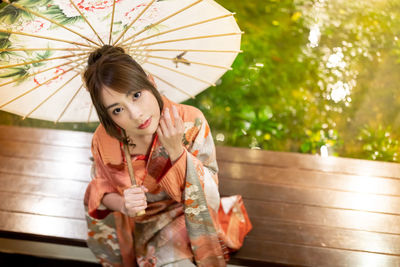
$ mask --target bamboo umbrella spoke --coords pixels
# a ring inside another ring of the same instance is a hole
[[[147,72],[153,76],[154,77],[166,84],[170,86],[172,88],[188,96],[193,99],[196,98],[193,95],[186,91],[182,89],[177,87],[171,83],[167,81],[164,79],[163,79],[157,75],[146,69],[146,73]]]
[[[56,121],[55,119],[55,123],[59,122],[62,117],[65,113],[66,111],[72,103],[73,101],[76,97],[78,93],[79,93],[83,86],[83,84],[81,84],[81,86],[76,91],[72,97],[68,102],[58,117]]]
[[[19,51],[41,51],[45,50],[54,51],[91,51],[91,49],[87,48],[52,48],[48,47],[46,48],[6,48],[0,49],[0,52],[9,52],[14,51],[12,52]]]
[[[92,30],[94,33],[98,38],[100,42],[104,45],[104,42],[103,41],[97,32],[93,27],[91,24],[76,5],[72,0],[70,0],[70,2],[72,5],[80,15],[83,19],[88,25]]]
[[[241,53],[244,51],[240,50],[211,50],[193,49],[161,49],[163,48],[156,49],[158,48],[154,49],[141,48],[137,49],[133,48],[129,48],[128,50],[129,52],[133,49],[136,51],[156,52],[160,51],[165,52],[163,51],[174,52],[196,52],[215,53]]]
[[[10,68],[18,66],[28,65],[42,62],[47,61],[54,60],[63,59],[80,56],[82,55],[86,55],[86,53],[79,53],[81,54],[71,55],[66,55],[57,57],[41,59],[39,60],[35,60],[27,62],[19,63],[8,65],[0,65],[0,69]]]
[[[93,104],[91,104],[90,107],[89,113],[87,121],[88,124],[90,122],[90,118],[93,110]]]
[[[135,18],[134,19],[124,30],[118,37],[114,42],[113,45],[117,45],[119,41],[132,26],[152,5],[156,0],[152,0]]]
[[[101,45],[97,43],[83,35],[79,33],[52,19],[46,17],[41,14],[30,9],[26,8],[21,5],[17,3],[12,3],[8,0],[2,0],[6,3],[24,11],[46,20],[69,31],[94,44],[99,47]]]
[[[199,0],[195,2],[191,4],[190,4],[187,6],[164,18],[156,22],[151,25],[153,27],[169,19],[174,16],[175,16],[180,13],[181,13],[186,10],[189,9],[194,6],[198,4],[204,0]],[[125,43],[131,39],[134,38],[144,32],[148,30],[150,28],[145,27],[145,28],[131,36],[125,39],[123,43]]]
[[[160,59],[167,60],[177,64],[179,63],[188,64],[188,65],[192,64],[204,66],[210,67],[223,69],[227,70],[231,70],[232,68],[230,67],[215,65],[204,63],[192,61],[181,58],[175,57],[176,58],[171,58],[163,57],[159,56],[147,55],[147,57]]]
[[[224,37],[229,36],[240,35],[244,33],[242,32],[233,32],[235,33],[231,33],[217,34],[211,35],[197,36],[185,38],[176,39],[160,41],[156,42],[142,44],[142,46],[148,46],[160,44],[175,42],[186,41],[201,39],[213,38],[220,37]],[[132,48],[141,47],[139,46],[132,46]]]
[[[0,105],[0,108],[2,108],[7,105],[13,102],[26,95],[35,90],[43,85],[44,85],[51,81],[56,79],[61,76],[64,75],[70,71],[74,70],[75,68],[76,67],[71,67],[71,68],[67,70],[64,72],[52,77],[44,82],[30,89],[16,97],[15,97],[12,99],[3,104]]]
[[[162,32],[155,34],[139,39],[134,40],[133,43],[146,40],[163,35],[169,33],[187,28],[188,28],[196,26],[224,18],[231,17],[235,14],[233,13],[225,15],[224,15],[201,21],[194,23],[186,25],[172,29]]]
[[[0,29],[0,33],[14,34],[27,36],[37,38],[44,39],[61,42],[68,43],[80,46],[91,47],[93,46],[86,44],[73,41],[66,40],[50,37],[33,34],[26,33],[18,31],[14,31],[8,30]]]
[[[22,118],[24,119],[29,116],[39,108],[52,97],[56,94],[70,82],[74,79],[80,74],[78,73],[77,73],[67,81],[51,94],[47,97],[41,102],[33,109],[27,114]]]
[[[113,0],[113,3],[112,14],[110,27],[109,40],[108,44],[110,45],[111,44],[112,34],[113,26],[114,22],[115,6],[115,0]]]
[[[204,80],[192,75],[179,71],[175,69],[171,68],[158,64],[154,62],[148,61],[146,61],[146,63],[154,65],[159,67],[162,68],[166,69],[179,74],[196,80],[207,84],[211,86],[215,86],[215,84]]]

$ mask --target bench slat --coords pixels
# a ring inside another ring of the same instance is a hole
[[[65,199],[58,197],[48,197],[26,194],[17,194],[4,192],[0,192],[0,210],[9,212],[22,213],[51,217],[69,218],[83,220],[85,217],[83,202],[82,200]],[[28,227],[33,229],[28,231],[29,232],[35,231],[33,227],[37,227],[34,225]]]
[[[250,182],[245,182],[234,180],[230,180],[220,179],[220,191],[224,194],[231,195],[240,193],[245,199],[253,199],[263,201],[270,201],[288,203],[293,203],[331,208],[337,208],[386,213],[400,215],[400,196],[389,196],[368,194],[364,194],[349,192],[342,192],[333,190],[281,185],[273,185]]]
[[[46,178],[9,174],[0,173],[0,184],[1,182],[0,192],[6,192],[18,194],[22,195],[27,194],[42,196],[56,197],[72,199],[78,200],[82,200],[87,186],[87,182],[81,182],[79,181],[50,179]]]
[[[30,143],[32,142],[40,144],[49,144],[59,146],[68,146],[75,147],[90,148],[91,144],[92,133],[78,132],[71,131],[65,130],[59,130],[38,128],[24,127],[10,126],[0,125],[0,139],[5,140],[23,141],[24,142]]]
[[[400,266],[400,257],[395,256],[364,252],[337,249],[306,246],[273,242],[263,240],[259,240],[248,238],[245,242],[243,247],[235,254],[234,258],[238,258],[244,260],[262,261],[266,258],[275,263],[288,264],[298,266],[343,266],[359,267],[372,266]]]
[[[1,149],[0,154],[1,156],[22,158],[27,159],[40,159],[52,161],[73,162],[80,162],[90,164],[91,162],[90,158],[92,154],[88,148],[72,147],[68,147],[51,145],[34,143],[25,143],[21,141],[3,140],[0,139],[0,145]]]
[[[346,158],[330,157],[323,158],[315,155],[304,154],[289,152],[282,152],[259,150],[252,150],[243,148],[225,147],[219,146],[217,149],[217,157],[218,161],[224,161],[251,164],[258,164],[284,168],[310,170],[342,174],[349,174],[384,177],[391,177],[396,179],[400,179],[400,169],[399,164],[386,162],[381,162]]]
[[[400,196],[400,180],[396,179],[379,177],[374,177],[359,175],[353,175],[326,173],[315,170],[307,170],[288,168],[282,168],[266,165],[258,165],[254,164],[218,161],[219,171],[219,178],[238,180],[245,182],[253,182],[269,184],[293,185],[314,188],[325,188],[335,190],[380,194],[395,195]]]
[[[18,175],[22,175],[42,177],[58,179],[74,180],[78,181],[89,182],[90,180],[90,172],[91,164],[75,163],[68,163],[30,159],[15,158],[11,157],[0,156],[0,173],[8,173]]]
[[[79,219],[64,218],[47,216],[39,216],[30,214],[16,213],[4,211],[0,211],[0,231],[8,233],[15,233],[15,235],[22,234],[30,234],[36,237],[42,236],[48,239],[70,239],[76,242],[86,238],[87,234],[86,225],[86,221]]]
[[[245,199],[244,202],[250,218],[254,220],[265,219],[276,219],[290,222],[290,221],[304,224],[323,225],[340,228],[353,229],[377,232],[393,234],[400,234],[400,216],[360,211],[349,210],[318,207],[298,204],[291,204],[279,202],[273,202]]]
[[[277,242],[311,246],[318,247],[338,248],[342,249],[362,251],[377,253],[382,253],[400,256],[400,235],[378,233],[356,230],[347,229],[323,226],[280,221],[271,219],[261,219],[252,221],[254,229],[249,233],[248,238],[260,240],[265,240],[273,242]]]

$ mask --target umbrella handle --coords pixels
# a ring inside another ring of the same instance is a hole
[[[135,180],[133,168],[131,158],[127,144],[126,145],[124,141],[123,146],[124,152],[128,168],[128,170],[132,185],[132,187],[140,187],[136,184],[136,180]],[[141,216],[145,215],[145,210],[141,210],[136,213],[136,216]],[[126,134],[124,130],[123,129],[123,133],[126,138]]]

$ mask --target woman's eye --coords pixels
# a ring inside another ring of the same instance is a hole
[[[117,108],[115,109],[114,109],[112,113],[115,115],[118,115],[122,110],[122,108]]]
[[[139,90],[137,93],[136,91],[133,95],[133,99],[136,99],[140,97],[141,96],[141,92]]]

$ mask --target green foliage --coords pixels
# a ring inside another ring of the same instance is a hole
[[[66,25],[75,23],[80,20],[82,20],[84,19],[80,16],[71,17],[67,17],[58,6],[54,5],[50,5],[44,13],[48,17],[53,19],[59,23],[63,25]],[[54,28],[55,27],[60,27],[54,24],[50,27]]]
[[[385,128],[381,125],[377,128],[368,126],[364,126],[360,131],[360,133],[357,138],[361,147],[363,157],[373,160],[390,161],[398,161],[398,157],[400,149],[399,141],[398,140],[399,136],[396,136],[392,131],[391,127],[389,126]]]
[[[238,55],[233,65],[233,70],[225,73],[218,86],[210,88],[187,103],[197,106],[204,112],[212,127],[215,136],[223,134],[223,138],[216,138],[216,144],[308,153],[318,153],[321,146],[328,146],[332,154],[346,157],[373,158],[366,154],[360,143],[372,143],[364,139],[358,141],[355,137],[362,128],[371,121],[378,121],[387,128],[393,121],[393,116],[400,107],[400,98],[393,97],[400,82],[397,78],[400,68],[396,63],[400,55],[400,43],[398,39],[400,26],[400,4],[395,1],[383,1],[378,3],[367,1],[327,1],[325,7],[318,9],[321,34],[318,46],[313,48],[309,46],[308,36],[312,25],[317,22],[315,6],[317,2],[296,0],[242,1],[219,0],[219,3],[228,9],[237,13],[236,17],[240,27],[245,33],[242,38],[242,54]],[[349,95],[339,101],[332,99],[333,89],[339,85],[349,86]],[[344,66],[326,67],[329,56],[335,53],[342,54]],[[392,146],[390,155],[377,157],[374,159],[393,161],[392,155],[398,147]],[[374,150],[381,154],[388,149],[384,143],[378,142]],[[393,134],[400,131],[400,125],[395,125]],[[372,135],[372,139],[380,138],[379,135]]]

